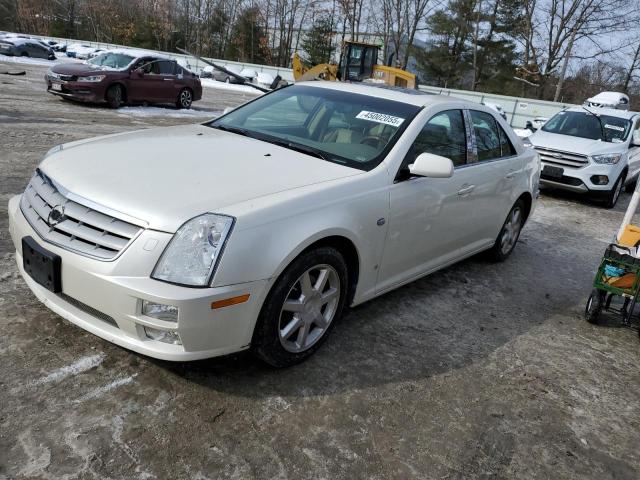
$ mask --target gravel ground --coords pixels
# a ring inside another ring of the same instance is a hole
[[[0,471],[0,478],[86,479],[355,478],[386,479],[640,479],[639,339],[636,330],[590,326],[581,315],[599,259],[621,220],[629,195],[613,210],[606,210],[575,196],[543,195],[511,259],[500,265],[475,257],[351,310],[316,355],[301,366],[275,372],[245,354],[181,365],[157,361],[126,351],[81,330],[49,311],[34,298],[17,272],[8,232],[7,201],[22,191],[44,152],[55,144],[119,131],[201,121],[200,116],[168,110],[163,117],[66,103],[44,92],[42,66],[24,65],[27,77],[0,76]],[[253,97],[239,92],[207,89],[195,108],[215,112]],[[0,62],[0,69],[17,67]]]

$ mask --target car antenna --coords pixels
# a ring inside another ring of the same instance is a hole
[[[234,78],[240,82],[240,84],[252,87],[264,93],[267,93],[271,91],[270,89],[263,88],[248,82],[246,78],[219,65],[213,62],[207,60],[201,57],[179,47],[176,47],[177,50],[187,55],[192,56],[197,59]]]
[[[601,131],[602,138],[605,142],[607,141],[606,136],[605,130],[601,119],[599,115],[593,112],[588,109],[583,105],[581,107],[590,114],[594,116],[595,116],[599,123]]]

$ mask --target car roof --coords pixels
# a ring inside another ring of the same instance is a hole
[[[420,90],[389,86],[385,84],[367,83],[356,83],[336,82],[317,80],[316,81],[296,82],[297,85],[302,85],[351,92],[414,105],[419,107],[441,103],[450,102],[461,103],[475,109],[484,109],[488,108],[480,104],[459,98],[440,95]]]
[[[593,113],[600,114],[627,119],[630,120],[637,116],[640,113],[638,112],[610,108],[595,107],[588,107],[588,110]],[[577,106],[566,109],[565,111],[580,112],[585,112],[585,108]]]
[[[138,58],[151,57],[164,60],[173,60],[169,57],[152,51],[150,51],[139,49],[132,49],[119,48],[115,49],[108,49],[100,52],[101,54],[110,53],[127,55],[136,59]]]

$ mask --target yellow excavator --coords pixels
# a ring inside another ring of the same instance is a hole
[[[352,81],[359,82],[366,81],[406,88],[417,88],[415,75],[404,70],[386,65],[378,65],[379,45],[360,42],[345,41],[340,58],[339,64],[320,64],[309,67],[305,65],[297,53],[293,54],[292,65],[293,73],[295,81],[315,80],[319,79],[331,81]]]

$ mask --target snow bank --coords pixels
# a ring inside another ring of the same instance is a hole
[[[249,86],[245,85],[236,84],[221,82],[211,79],[201,79],[201,83],[203,87],[208,88],[213,88],[217,89],[226,90],[237,91],[256,95],[260,95],[263,93],[258,90]]]
[[[212,119],[221,115],[222,111],[203,110],[195,109],[177,109],[158,107],[149,107],[139,106],[137,107],[124,107],[117,109],[117,113],[121,115],[140,117],[159,117],[182,118],[210,118]]]

